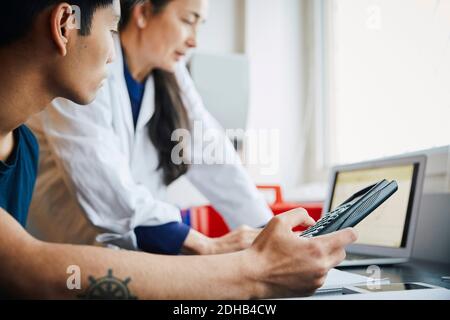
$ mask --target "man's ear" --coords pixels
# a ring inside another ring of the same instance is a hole
[[[61,3],[52,10],[51,15],[51,32],[52,38],[59,52],[63,56],[67,56],[67,46],[69,41],[70,35],[74,32],[78,32],[77,27],[77,17],[73,10],[71,5],[67,3]]]

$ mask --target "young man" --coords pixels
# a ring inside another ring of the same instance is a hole
[[[184,299],[236,299],[278,297],[312,294],[323,282],[329,269],[337,265],[345,256],[344,247],[357,239],[353,230],[344,230],[330,235],[309,239],[300,238],[291,229],[298,225],[311,225],[315,222],[301,209],[274,218],[249,249],[231,254],[198,257],[190,256],[178,257],[162,256],[84,246],[76,246],[44,243],[33,238],[24,231],[37,165],[37,143],[31,132],[23,125],[30,116],[39,112],[56,97],[64,97],[82,105],[91,102],[106,76],[107,65],[115,58],[111,33],[116,31],[120,13],[119,0],[74,0],[70,4],[56,0],[10,0],[2,2],[0,18],[0,208],[0,254],[0,292],[9,297],[32,298],[97,298]],[[97,287],[99,277],[107,287],[119,278],[128,288],[119,295]],[[80,275],[81,283],[71,282],[70,272]]]

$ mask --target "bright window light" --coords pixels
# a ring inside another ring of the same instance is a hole
[[[328,30],[330,36],[326,48],[329,59],[329,69],[328,88],[330,139],[332,163],[347,163],[450,144],[450,0],[332,0],[333,7]]]

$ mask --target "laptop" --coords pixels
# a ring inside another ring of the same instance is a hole
[[[398,157],[335,167],[332,170],[330,187],[323,211],[325,213],[333,210],[353,194],[367,186],[383,179],[396,180],[398,184],[398,191],[390,198],[355,227],[359,235],[357,242],[347,247],[347,257],[338,267],[394,264],[407,262],[411,256],[418,214],[422,193],[426,160],[426,155],[411,156]]]

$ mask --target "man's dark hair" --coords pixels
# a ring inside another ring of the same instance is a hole
[[[95,10],[101,7],[105,7],[112,4],[114,0],[69,0],[65,1],[57,0],[8,0],[1,1],[0,16],[0,47],[10,44],[26,36],[29,32],[35,19],[39,13],[51,6],[66,2],[71,5],[80,7],[80,29],[79,31],[81,35],[89,35]]]

